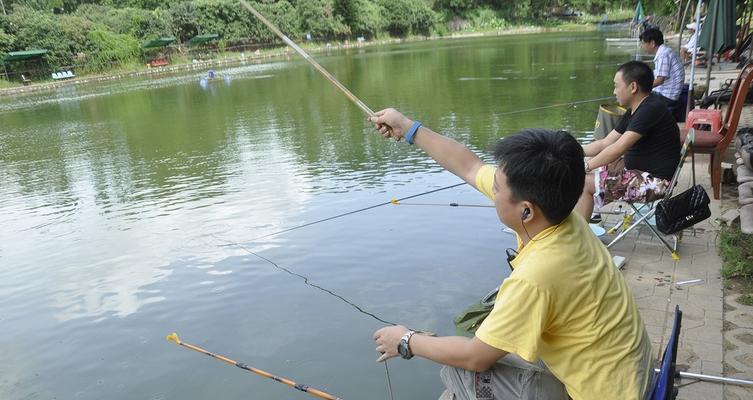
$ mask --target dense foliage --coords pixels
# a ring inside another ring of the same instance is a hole
[[[199,34],[215,33],[221,36],[221,46],[275,42],[274,35],[234,0],[3,0],[8,15],[0,15],[0,57],[10,51],[44,48],[50,50],[47,60],[52,68],[75,67],[90,71],[107,70],[114,63],[142,62],[139,44],[159,37],[174,36],[180,44]],[[352,39],[356,37],[395,36],[442,34],[450,30],[471,27],[478,29],[502,29],[512,21],[525,23],[546,20],[550,15],[575,10],[599,15],[609,8],[630,6],[615,0],[575,0],[566,2],[553,0],[256,0],[251,3],[296,41],[309,37],[316,41]],[[665,10],[675,3],[670,0],[643,1],[645,9]]]

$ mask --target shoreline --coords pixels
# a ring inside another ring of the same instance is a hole
[[[0,98],[19,96],[50,91],[66,86],[79,85],[147,76],[157,76],[180,72],[210,69],[214,67],[241,65],[250,63],[259,64],[267,63],[298,55],[287,46],[283,44],[267,53],[244,55],[233,57],[180,64],[122,72],[113,72],[95,75],[88,75],[71,79],[58,81],[46,81],[25,86],[8,87],[0,89]],[[459,33],[443,36],[435,36],[399,38],[350,43],[346,42],[328,43],[321,43],[317,46],[305,50],[311,54],[320,54],[335,50],[343,50],[393,44],[438,40],[451,40],[481,37],[492,37],[538,33],[567,32],[589,32],[598,30],[595,23],[581,26],[563,28],[557,27],[523,26],[509,29],[480,32]]]

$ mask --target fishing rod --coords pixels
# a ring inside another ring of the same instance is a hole
[[[277,376],[263,370],[252,367],[218,354],[213,353],[192,344],[181,341],[177,333],[173,332],[166,337],[167,340],[175,343],[181,346],[206,355],[250,372],[273,380],[282,383],[300,391],[305,392],[313,396],[329,400],[343,400],[338,397],[317,389],[308,386],[308,385],[297,383],[287,378]]]
[[[397,199],[393,199],[389,202],[394,205],[422,206],[438,206],[461,207],[468,207],[491,208],[496,207],[492,205],[468,204],[461,204],[453,202],[449,203],[403,203]]]
[[[365,113],[370,117],[374,117],[375,113],[364,103],[359,99],[308,54],[294,42],[283,33],[282,31],[269,21],[260,13],[244,0],[240,0],[241,5],[250,12],[263,23],[287,44],[307,61],[327,79],[339,89],[342,93]]]

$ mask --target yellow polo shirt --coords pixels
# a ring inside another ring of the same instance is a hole
[[[558,226],[548,228],[537,235],[523,248],[518,237],[519,252],[512,264],[514,270],[502,284],[496,299],[495,307],[476,332],[476,336],[486,344],[517,355],[531,362],[541,358],[555,376],[566,386],[568,393],[574,400],[589,399],[641,399],[649,382],[653,365],[651,345],[644,324],[624,279],[615,266],[606,248],[591,231],[587,223],[580,215],[573,213]],[[480,191],[493,200],[492,188],[496,167],[484,165],[476,176],[476,184]]]

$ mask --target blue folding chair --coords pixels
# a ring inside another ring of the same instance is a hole
[[[673,386],[676,373],[676,361],[679,338],[681,328],[682,312],[677,305],[675,308],[674,321],[671,336],[664,351],[660,370],[656,375],[652,383],[650,400],[672,400],[676,398],[678,390]]]

